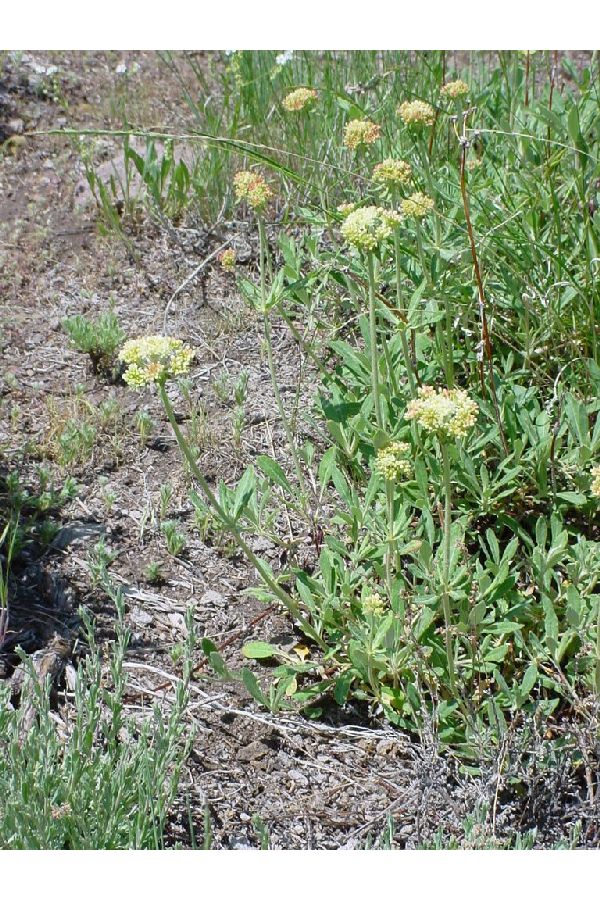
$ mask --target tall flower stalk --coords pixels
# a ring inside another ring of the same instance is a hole
[[[410,451],[410,445],[403,442],[393,441],[378,451],[375,463],[375,467],[380,476],[384,479],[386,499],[387,533],[385,559],[386,581],[388,596],[391,602],[395,572],[395,565],[397,554],[397,546],[395,524],[395,508],[394,510],[396,486],[409,478],[412,472],[412,468],[408,458]]]
[[[166,389],[167,381],[187,373],[193,357],[193,351],[180,340],[161,336],[153,336],[127,341],[120,354],[120,359],[127,365],[123,377],[129,387],[140,388],[153,384],[157,385],[160,398],[180,450],[194,477],[221,523],[227,529],[235,543],[258,573],[263,582],[297,621],[308,636],[324,649],[325,644],[310,623],[301,613],[296,602],[278,583],[265,563],[259,559],[246,542],[236,522],[221,505],[199,467],[194,453],[179,426]]]
[[[450,689],[456,696],[455,659],[455,650],[452,635],[452,615],[450,591],[451,560],[452,552],[452,496],[449,446],[452,442],[465,436],[476,421],[477,405],[465,391],[456,389],[444,389],[436,391],[432,386],[420,387],[418,399],[409,403],[406,414],[407,419],[416,421],[424,430],[433,434],[438,440],[442,461],[442,476],[444,499],[444,513],[442,547],[442,584],[441,601],[445,627],[445,643]]]
[[[371,382],[376,421],[379,428],[383,429],[385,422],[381,396],[379,372],[379,357],[377,339],[377,316],[376,297],[375,252],[384,240],[390,236],[402,220],[397,213],[380,207],[370,206],[353,210],[347,216],[341,227],[342,234],[348,243],[361,252],[366,263],[368,280],[369,334],[371,366]]]

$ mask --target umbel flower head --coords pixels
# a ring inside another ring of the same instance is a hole
[[[386,481],[397,482],[410,477],[412,468],[410,462],[407,457],[410,452],[410,445],[404,442],[393,441],[386,446],[378,450],[375,463],[375,467],[377,471]]]
[[[347,216],[340,229],[343,236],[347,242],[360,250],[369,252],[375,249],[380,243],[391,235],[394,229],[401,221],[399,214],[393,211],[374,206],[358,208]]]
[[[384,611],[384,601],[377,592],[366,595],[362,601],[362,607],[364,614],[369,616],[378,617],[382,615]]]
[[[301,87],[291,92],[283,99],[282,104],[285,109],[290,112],[303,110],[307,104],[311,104],[318,99],[318,94],[316,90]]]
[[[217,258],[223,270],[231,272],[235,270],[236,260],[236,254],[234,248],[227,248],[220,253]]]
[[[591,471],[592,478],[591,491],[592,496],[600,499],[600,466],[594,466]]]
[[[380,136],[380,126],[370,120],[364,119],[357,119],[349,122],[345,125],[343,142],[345,146],[352,150],[356,149],[362,145],[369,145],[375,142]]]
[[[273,191],[267,183],[261,174],[246,170],[237,173],[234,177],[234,185],[237,202],[245,200],[257,211],[262,211],[273,195]]]
[[[408,217],[418,218],[422,218],[434,208],[434,201],[426,195],[420,192],[416,192],[409,197],[402,200],[400,206],[403,214]]]
[[[429,104],[420,100],[406,101],[401,104],[397,110],[405,125],[413,125],[417,124],[432,125],[435,118],[435,113],[433,107]]]
[[[427,431],[433,432],[441,439],[454,439],[464,437],[476,421],[478,408],[474,400],[470,398],[466,391],[459,389],[435,389],[430,386],[424,386],[419,389],[417,398],[409,402],[406,414],[407,419],[413,419]]]
[[[441,88],[440,93],[441,96],[448,99],[456,99],[460,97],[465,96],[469,93],[469,85],[461,79],[458,79],[447,83]]]
[[[158,335],[154,335],[128,340],[124,345],[119,355],[119,359],[125,363],[127,367],[123,375],[124,381],[131,387],[141,387],[153,383],[162,383],[171,378],[185,374],[189,369],[194,353],[192,349],[185,346],[182,340]]]
[[[406,184],[410,180],[412,173],[412,169],[409,163],[402,160],[389,158],[375,166],[373,170],[372,179],[375,183],[394,186]]]

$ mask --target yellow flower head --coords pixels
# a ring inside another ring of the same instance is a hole
[[[378,593],[373,593],[366,596],[362,601],[362,608],[365,615],[376,617],[383,615],[384,609],[384,601]]]
[[[411,401],[408,406],[406,414],[407,419],[413,419],[427,431],[433,432],[441,439],[454,439],[464,437],[476,421],[478,408],[476,402],[469,397],[466,391],[459,389],[441,389],[437,390],[430,386],[424,386],[419,389],[418,398]]]
[[[302,110],[307,104],[311,104],[318,99],[318,92],[313,89],[303,88],[299,88],[289,93],[283,100],[282,104],[285,110],[289,112],[298,111]]]
[[[408,217],[422,218],[434,208],[434,201],[426,195],[420,192],[415,192],[408,198],[402,199],[400,206],[403,214]]]
[[[218,255],[218,260],[223,270],[231,272],[235,270],[236,260],[236,255],[235,250],[231,248],[227,248]]]
[[[410,477],[412,468],[407,456],[410,452],[410,445],[404,442],[399,442],[395,441],[378,450],[375,463],[375,467],[377,471],[386,481],[397,482]]]
[[[452,100],[457,99],[468,94],[470,89],[468,84],[462,80],[458,79],[447,83],[440,89],[440,94],[443,98],[452,99]]]
[[[267,183],[262,175],[254,172],[245,170],[237,173],[234,177],[234,183],[236,198],[238,202],[245,200],[257,211],[262,211],[265,207],[273,195],[273,191]]]
[[[340,229],[343,236],[347,242],[360,250],[367,251],[372,251],[384,240],[392,234],[394,229],[401,221],[399,214],[391,210],[387,210],[380,207],[370,206],[356,209],[347,216]]]
[[[592,496],[600,499],[600,466],[594,466],[591,471],[592,478],[591,491]]]
[[[388,158],[374,167],[372,179],[375,183],[389,185],[398,185],[405,184],[410,180],[412,173],[412,169],[409,163],[402,160]]]
[[[125,343],[119,355],[119,359],[127,365],[122,379],[131,387],[141,387],[155,382],[162,383],[171,378],[185,374],[189,369],[194,353],[192,349],[185,346],[182,340],[156,335],[129,340]]]
[[[399,106],[397,110],[405,125],[413,125],[417,124],[432,125],[435,118],[435,112],[431,105],[421,100],[416,100],[412,101],[405,101]]]
[[[380,126],[366,119],[356,119],[347,123],[344,130],[344,137],[343,142],[345,146],[352,150],[356,149],[362,145],[368,145],[373,143],[380,138]]]

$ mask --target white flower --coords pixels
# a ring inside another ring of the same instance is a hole
[[[121,63],[116,66],[115,71],[117,75],[123,75],[127,73],[127,66],[125,63]]]
[[[276,64],[280,66],[284,66],[293,59],[294,55],[294,50],[286,50],[276,56]]]

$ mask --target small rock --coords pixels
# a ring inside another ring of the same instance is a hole
[[[153,620],[152,616],[144,610],[139,607],[134,607],[130,615],[131,620],[137,625],[141,627],[149,625]]]
[[[13,134],[18,135],[23,134],[24,130],[24,121],[20,118],[13,118],[8,121],[8,128]]]
[[[202,596],[200,602],[202,604],[216,606],[224,606],[227,602],[226,598],[218,592],[211,590],[207,590]]]
[[[183,635],[187,635],[187,628],[184,616],[180,613],[175,612],[168,614],[168,619],[171,625],[174,630],[183,634]]]

